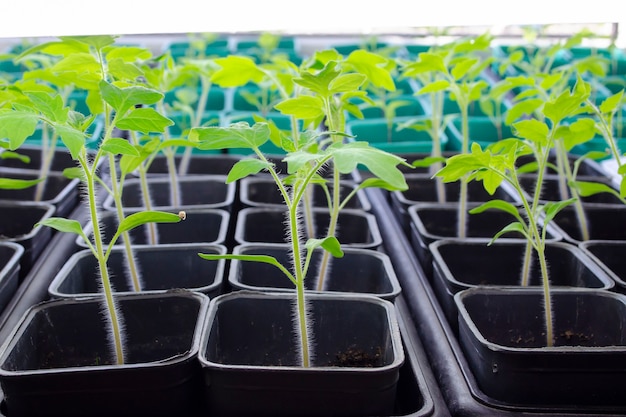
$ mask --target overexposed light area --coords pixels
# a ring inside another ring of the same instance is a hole
[[[472,25],[519,25],[561,23],[619,23],[620,10],[616,10],[615,1],[607,0],[584,1],[576,0],[527,0],[521,1],[499,0],[368,0],[316,0],[312,1],[292,0],[226,0],[218,1],[180,0],[170,1],[148,0],[110,0],[103,2],[84,0],[21,0],[2,3],[3,22],[0,26],[0,37],[29,37],[96,34],[134,34],[212,32],[235,33],[261,31],[279,31],[302,34],[313,33],[364,33],[395,32],[417,27],[463,26]]]

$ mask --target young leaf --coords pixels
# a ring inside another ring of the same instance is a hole
[[[45,219],[34,225],[37,226],[45,226],[50,227],[58,231],[66,233],[73,233],[82,237],[85,242],[88,242],[89,240],[83,231],[81,224],[77,220],[55,217],[50,217],[52,218]]]
[[[120,223],[116,232],[111,241],[110,245],[113,245],[114,243],[121,234],[144,224],[151,223],[176,223],[182,220],[181,214],[176,214],[160,211],[144,211],[131,214],[125,218]]]
[[[576,200],[575,198],[571,198],[566,200],[557,202],[548,202],[543,206],[543,210],[545,214],[544,222],[544,227],[548,225],[551,220],[562,210],[566,207],[574,203]]]
[[[260,172],[264,169],[268,169],[273,164],[258,159],[252,158],[246,158],[248,159],[243,159],[235,163],[228,174],[226,182],[229,183],[236,181],[247,176],[256,174]]]
[[[494,236],[489,243],[489,245],[493,244],[500,237],[505,234],[515,232],[521,233],[525,238],[531,241],[531,238],[524,224],[520,222],[514,222],[502,228],[499,232],[497,232]]]
[[[274,266],[278,268],[283,274],[289,278],[292,283],[296,284],[296,280],[290,272],[272,256],[264,255],[241,255],[229,254],[223,255],[209,254],[197,253],[201,258],[207,260],[219,260],[223,259],[256,262],[269,264]]]
[[[383,189],[389,191],[402,191],[390,184],[378,178],[367,178],[358,185],[358,189],[371,188],[378,188]]]
[[[324,115],[324,107],[322,99],[317,96],[302,95],[298,97],[287,99],[277,104],[275,108],[285,115],[292,115],[300,119],[314,119]]]
[[[620,90],[619,92],[607,98],[600,104],[599,109],[602,113],[607,114],[611,114],[621,105],[624,92],[624,90]]]
[[[587,181],[574,181],[574,185],[577,189],[578,193],[581,197],[587,197],[602,193],[608,193],[614,195],[622,200],[619,192],[612,187],[606,184]]]
[[[174,124],[173,121],[162,115],[152,108],[148,107],[144,108],[136,108],[130,111],[126,116],[122,117],[117,121],[116,125],[119,129],[137,131],[144,133],[155,132],[164,132],[166,127]]]
[[[54,128],[61,138],[61,139],[64,144],[69,150],[71,155],[74,160],[78,159],[78,155],[83,148],[85,144],[85,133],[72,127],[64,125],[55,125]]]
[[[24,189],[29,188],[35,185],[44,180],[44,178],[42,178],[31,180],[27,180],[7,178],[0,178],[0,189],[12,189],[16,190],[19,189]]]
[[[118,138],[111,138],[102,143],[101,148],[102,150],[110,153],[116,155],[122,155],[139,156],[140,154],[138,150],[131,144],[126,139]]]
[[[495,209],[508,213],[515,217],[519,222],[523,223],[525,221],[522,217],[518,208],[509,202],[499,199],[495,199],[486,202],[474,208],[469,211],[470,214],[477,214],[485,212],[486,210]]]
[[[438,80],[427,84],[427,85],[423,87],[414,94],[419,95],[426,94],[428,93],[432,93],[445,90],[450,87],[450,82],[446,80]]]
[[[259,147],[269,140],[270,132],[269,126],[265,123],[256,123],[252,126],[245,122],[239,122],[226,127],[214,127],[192,128],[189,134],[189,140],[198,143],[198,149],[205,150],[239,148],[255,149]]]
[[[216,84],[223,88],[234,87],[239,87],[251,82],[259,83],[264,78],[265,74],[250,57],[231,55],[227,57],[215,59],[215,63],[221,67],[211,77],[211,82]]]
[[[306,251],[312,251],[319,247],[320,247],[328,252],[334,257],[338,258],[342,258],[344,254],[341,248],[340,242],[333,236],[329,236],[323,239],[308,239],[305,245]]]
[[[140,104],[149,105],[157,103],[163,98],[163,94],[155,90],[139,86],[120,88],[112,84],[102,80],[99,84],[99,90],[102,98],[115,110],[120,114],[124,114],[133,107]]]
[[[369,146],[366,142],[357,141],[344,144],[337,144],[341,146],[331,146],[330,150],[333,156],[335,165],[341,173],[348,173],[354,171],[358,164],[362,164],[377,177],[385,181],[400,190],[406,190],[408,187],[403,174],[396,166],[400,164],[408,165],[403,159],[397,156]]]
[[[37,114],[25,111],[15,111],[8,109],[0,110],[0,137],[9,139],[9,150],[15,150],[21,146],[26,139],[34,134],[39,120]]]
[[[526,139],[539,144],[545,144],[548,138],[549,131],[549,127],[545,123],[535,119],[531,119],[527,120],[523,120],[515,123],[512,126],[515,132],[516,136]]]
[[[341,75],[331,81],[329,85],[329,91],[331,94],[335,94],[354,91],[359,89],[360,86],[366,81],[366,77],[361,74],[352,73]]]
[[[346,62],[353,67],[358,72],[365,75],[370,82],[377,87],[382,87],[389,91],[395,91],[395,84],[389,70],[383,66],[387,63],[387,59],[379,55],[362,49],[358,49],[350,53],[350,55],[346,58]]]

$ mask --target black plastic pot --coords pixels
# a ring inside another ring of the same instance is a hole
[[[505,290],[476,288],[458,293],[455,297],[459,310],[459,340],[482,394],[496,401],[530,408],[574,413],[582,407],[595,412],[626,412],[626,398],[623,394],[622,383],[626,374],[626,296],[604,291],[552,291],[555,347],[546,347],[543,307],[543,294],[541,290]]]
[[[433,288],[452,328],[456,329],[458,311],[453,296],[464,289],[479,287],[496,287],[516,290],[531,287],[541,287],[542,279],[538,259],[534,250],[533,253],[528,287],[522,287],[520,282],[526,245],[525,241],[499,241],[488,247],[489,240],[469,240],[444,239],[432,243],[429,248],[433,258]],[[550,283],[553,288],[588,289],[611,289],[615,284],[604,271],[575,246],[564,242],[547,242],[545,255],[549,268]]]
[[[2,312],[13,296],[18,288],[19,282],[20,259],[24,252],[24,248],[20,245],[14,242],[0,241],[0,312]]]
[[[202,243],[207,244],[227,244],[230,213],[220,209],[193,209],[186,211],[186,220],[176,223],[165,223],[153,224],[156,228],[157,244]],[[114,234],[118,224],[116,212],[103,212],[100,218],[100,228],[103,232],[106,244]],[[148,226],[133,228],[129,233],[133,245],[150,245]],[[93,228],[92,222],[88,222],[84,228],[85,235],[91,238]],[[76,244],[82,248],[87,247],[82,237],[76,237]],[[116,245],[122,245],[121,238]]]
[[[344,256],[340,258],[332,258],[330,265],[330,272],[323,291],[355,293],[363,293],[377,296],[384,299],[393,300],[400,292],[400,287],[388,256],[378,251],[363,249],[343,248]],[[274,266],[262,263],[233,260],[230,266],[228,281],[233,288],[240,290],[275,291],[295,291],[293,284]],[[271,255],[283,265],[291,265],[291,258],[288,248],[283,245],[259,244],[247,244],[236,246],[233,253],[245,255]],[[315,290],[317,271],[315,265],[319,265],[322,258],[322,251],[318,250],[312,256],[310,269],[305,280],[305,286],[310,292]]]
[[[541,201],[562,201],[572,197],[568,191],[568,195],[562,196],[559,190],[559,180],[557,175],[544,175],[542,184]],[[609,193],[601,193],[590,196],[580,198],[585,206],[596,205],[614,204],[623,206],[625,204],[617,197]],[[537,178],[538,176],[531,174],[520,175],[520,183],[526,193],[530,195],[534,194],[534,190]],[[615,188],[610,178],[598,176],[578,176],[576,181],[581,181],[599,183],[614,189]]]
[[[42,203],[0,201],[0,231],[1,241],[8,241],[18,243],[24,248],[24,252],[20,260],[20,278],[25,277],[45,247],[52,235],[52,229],[41,226],[34,226],[39,222],[52,216],[55,212],[55,208],[52,204]]]
[[[405,174],[405,178],[409,188],[404,191],[395,191],[390,193],[392,207],[400,223],[406,232],[409,232],[410,217],[408,213],[409,207],[417,204],[428,203],[439,203],[439,198],[437,188],[437,180],[433,178],[431,174]],[[467,201],[471,203],[479,203],[488,201],[496,198],[511,202],[517,201],[513,193],[509,191],[509,187],[505,185],[497,189],[494,195],[489,195],[485,190],[482,182],[474,181],[468,183],[468,190]],[[460,187],[460,182],[452,182],[442,184],[445,195],[441,203],[454,203],[459,201]]]
[[[276,184],[273,179],[266,176],[258,176],[245,178],[240,181],[240,200],[243,206],[254,207],[285,207],[285,202]],[[357,190],[355,195],[343,206],[347,209],[355,209],[368,211],[370,208],[370,204],[362,190]],[[327,196],[323,188],[318,185],[313,185],[312,192],[312,203],[313,207],[322,208],[328,208],[329,204]],[[355,190],[357,186],[351,182],[342,181],[340,188],[340,193],[341,199],[345,198],[349,193]],[[333,189],[332,184],[328,184],[328,190],[332,196]]]
[[[25,142],[16,152],[29,158],[28,162],[22,161],[21,159],[7,158],[6,159],[0,158],[0,168],[7,168],[33,170],[39,170],[42,164],[42,151],[40,146],[30,145]],[[50,170],[54,172],[61,172],[66,168],[75,167],[77,166],[77,162],[73,160],[70,153],[67,148],[63,147],[55,150],[50,166]]]
[[[208,298],[197,293],[173,293],[118,296],[119,309],[124,318],[126,337],[126,365],[111,364],[112,353],[107,328],[102,317],[102,302],[100,298],[86,298],[78,300],[58,300],[37,305],[28,310],[5,343],[0,359],[0,382],[3,391],[7,416],[125,416],[148,415],[154,416],[199,415],[202,409],[201,392],[201,369],[197,359],[201,324],[204,320]]]
[[[409,207],[408,211],[410,219],[410,240],[418,260],[425,272],[427,277],[432,278],[432,255],[429,249],[429,245],[438,240],[458,237],[457,233],[458,213],[458,204],[454,203],[442,204],[430,204],[424,203]],[[479,239],[492,238],[496,233],[516,219],[511,214],[496,210],[488,210],[481,213],[467,215],[467,232],[466,237],[470,239],[479,238]],[[547,232],[547,240],[561,240],[562,236],[549,224]],[[525,239],[522,235],[516,232],[504,234],[499,240],[514,239]],[[476,204],[469,204],[468,209],[476,206]]]
[[[179,177],[179,189],[181,197],[181,204],[176,206],[171,203],[170,193],[171,187],[168,177],[148,178],[148,184],[153,210],[176,211],[183,209],[218,208],[229,209],[235,198],[235,183],[226,184],[226,177],[219,175],[194,175],[190,176]],[[131,212],[144,210],[141,188],[139,179],[129,179],[125,183],[122,195],[122,202],[125,211]],[[115,211],[115,205],[112,196],[108,196],[103,203],[104,208],[111,211]]]
[[[207,404],[212,415],[270,415],[274,416],[315,415],[355,416],[360,415],[389,415],[393,412],[400,369],[404,359],[400,335],[394,307],[390,302],[372,296],[310,294],[308,300],[310,306],[311,328],[315,341],[312,367],[306,368],[301,366],[292,323],[294,295],[283,293],[252,293],[240,291],[215,298],[210,305],[201,343],[200,360],[204,368]],[[368,367],[356,362],[350,366],[341,359],[350,351],[357,351],[374,362]]]
[[[173,245],[161,244],[153,246],[134,247],[134,258],[141,273],[141,292],[147,293],[181,289],[203,293],[211,297],[219,295],[222,289],[225,260],[210,261],[200,258],[197,253],[226,254],[226,248],[221,245],[189,244],[177,244]],[[97,262],[90,250],[83,250],[74,254],[61,269],[53,280],[49,288],[49,296],[57,298],[79,298],[102,293]],[[132,293],[133,289],[128,277],[128,265],[123,248],[114,248],[108,260],[107,264],[111,277],[111,282],[117,293]]]
[[[52,172],[45,178],[45,186],[40,199],[36,200],[36,186],[23,189],[0,189],[0,200],[35,202],[47,203],[53,205],[56,209],[55,216],[62,217],[67,217],[71,212],[79,204],[80,196],[78,179],[70,179],[57,172]],[[4,168],[0,170],[0,177],[6,178],[26,180],[34,180],[40,178],[39,172],[34,170],[25,170]]]
[[[616,283],[614,289],[621,293],[626,293],[626,256],[626,241],[594,240],[582,242],[578,246],[584,252],[602,268]]]
[[[246,208],[239,211],[235,228],[235,241],[240,244],[251,243],[269,243],[286,244],[285,223],[287,212],[282,209],[260,208]],[[342,210],[339,216],[336,238],[346,247],[376,249],[381,245],[382,241],[375,217],[371,214],[361,210]],[[318,232],[316,237],[324,236],[329,220],[328,209],[313,209],[314,219]]]
[[[190,159],[187,173],[184,175],[228,175],[233,165],[238,162],[241,158],[235,155],[219,154],[192,154]],[[168,171],[167,162],[165,156],[157,156],[152,162],[148,170],[148,175],[167,175]],[[177,168],[179,167],[182,157],[180,154],[175,157],[175,163]]]
[[[626,240],[626,229],[620,226],[626,223],[626,205],[620,205],[590,206],[585,207],[585,216],[589,229],[589,240]],[[559,212],[554,219],[553,223],[566,240],[576,244],[582,242],[582,236],[575,210],[572,206],[568,206]]]

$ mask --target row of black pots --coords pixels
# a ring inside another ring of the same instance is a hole
[[[574,289],[554,288],[552,294],[556,343],[554,347],[546,347],[542,290],[535,288],[518,289],[477,286],[457,292],[453,299],[458,312],[455,330],[431,279],[427,278],[420,262],[399,224],[388,218],[379,216],[386,251],[390,254],[408,306],[418,325],[418,330],[448,407],[453,415],[499,416],[598,415],[623,415],[626,409],[619,383],[626,371],[623,325],[626,301],[622,295],[603,289]],[[487,261],[496,264],[507,263],[504,269],[513,271],[492,272],[492,276],[502,285],[503,274],[517,279],[520,253],[518,248],[515,262],[506,262],[498,255],[489,257]],[[588,268],[602,276],[596,265],[585,260],[568,273],[577,277],[589,275]],[[383,207],[384,195],[375,191],[369,191],[375,214]],[[470,265],[460,266],[465,272],[484,269],[475,258]],[[570,269],[556,264],[553,272]],[[565,285],[579,285],[583,283],[575,282]],[[463,244],[463,252],[470,250]],[[451,258],[465,256],[459,253]],[[443,243],[430,245],[443,247]],[[514,245],[508,242],[504,246]]]
[[[43,275],[45,269],[58,270],[57,278],[67,272],[74,261],[92,279],[90,284],[72,284],[79,294],[55,301],[48,301],[29,310],[25,301],[14,300],[1,329],[5,334],[13,327],[16,335],[28,333],[34,343],[13,343],[8,335],[3,357],[9,360],[2,365],[4,401],[3,412],[7,415],[194,415],[211,410],[220,414],[250,413],[272,415],[310,414],[315,415],[447,415],[444,405],[434,399],[438,389],[426,387],[425,359],[415,354],[414,329],[398,324],[408,321],[398,319],[391,300],[399,298],[399,288],[387,257],[378,251],[346,248],[346,257],[332,263],[339,277],[352,273],[363,293],[380,292],[382,296],[348,294],[339,279],[329,293],[310,293],[314,325],[324,329],[315,337],[316,367],[306,370],[295,367],[293,343],[277,346],[272,351],[245,349],[237,357],[243,335],[250,334],[260,338],[244,344],[256,347],[282,333],[293,334],[291,307],[293,294],[282,288],[286,277],[271,294],[266,287],[254,292],[238,291],[216,297],[201,295],[198,288],[165,290],[151,278],[169,268],[182,288],[181,276],[189,269],[206,276],[218,275],[213,261],[201,266],[191,258],[201,249],[221,253],[224,248],[220,243],[199,245],[188,250],[175,249],[175,261],[165,261],[166,246],[153,250],[138,245],[136,257],[149,259],[144,274],[156,288],[141,295],[124,294],[125,282],[116,281],[121,302],[130,339],[140,345],[129,349],[130,366],[119,367],[105,364],[110,355],[101,318],[101,303],[98,297],[90,294],[96,277],[93,259],[75,251],[79,246],[64,236],[72,250],[57,266],[38,266],[33,273]],[[79,351],[76,334],[94,335],[86,353],[87,367],[71,365],[58,370],[36,371],[37,361],[41,358],[54,367],[65,351]],[[377,359],[374,368],[339,368],[328,365],[340,351],[351,352],[360,341],[371,351],[364,353]],[[185,336],[170,335],[182,318],[167,312],[180,303],[190,303],[189,299],[198,300],[198,321],[186,317]],[[177,352],[173,345],[154,351],[149,348],[153,339],[171,337],[193,343]],[[55,389],[45,392],[35,387],[31,392],[25,386],[31,378],[37,379],[54,373]],[[203,323],[206,331],[195,364],[186,359],[195,352],[197,336],[190,337],[189,332],[194,323]],[[157,307],[158,312],[135,313],[138,303],[162,304],[161,296],[177,300],[174,306]],[[31,301],[41,302],[49,297],[41,293],[41,280],[37,280],[38,292],[33,289],[35,279],[28,275],[29,284],[22,291],[37,292]],[[162,377],[143,360],[165,365],[173,379]],[[59,338],[53,341],[42,330],[70,325]],[[259,381],[272,389],[261,397],[248,385]],[[161,333],[156,336],[144,333],[141,323],[150,320]],[[364,212],[367,222],[357,222],[358,240],[374,218]],[[111,401],[110,383],[124,391],[119,400]],[[16,359],[18,349],[32,352],[25,364]],[[339,221],[343,236],[349,241],[350,222]],[[257,357],[254,367],[241,365],[252,351]],[[266,361],[273,356],[288,367],[268,367]],[[272,209],[272,217],[278,212],[278,230],[283,231],[284,212]],[[285,247],[277,245],[270,250],[278,257],[286,258]],[[243,372],[246,386],[233,385],[233,379]],[[117,279],[124,274],[123,265],[110,268]],[[156,393],[158,400],[146,406],[148,390]],[[63,313],[61,323],[56,323],[57,313],[46,312],[48,306]],[[380,248],[380,240],[367,234],[366,241]],[[146,370],[151,383],[140,383],[138,377]],[[17,327],[8,326],[27,310],[27,314]],[[245,276],[238,269],[232,266],[230,276]],[[68,320],[64,312],[71,312],[73,318],[81,320],[80,324]],[[232,367],[226,366],[224,354],[237,363]],[[86,382],[80,382],[83,374],[97,375]],[[205,322],[202,311],[205,303],[209,304]],[[121,259],[117,248],[110,261]],[[280,317],[276,320],[269,313],[275,309]],[[350,267],[349,259],[356,261],[359,268]],[[354,390],[365,383],[364,394]],[[55,351],[54,342],[60,342],[61,351]],[[361,374],[356,381],[350,378],[354,372]],[[202,397],[211,398],[208,404],[198,400]],[[187,220],[197,212],[190,208]],[[248,305],[250,299],[258,301],[259,305]],[[253,376],[256,370],[263,371],[260,377]],[[313,386],[313,394],[302,391]],[[236,320],[237,331],[229,327]],[[210,330],[213,322],[220,330]],[[27,324],[30,317],[35,318],[32,325]],[[37,262],[45,265],[43,255]],[[371,284],[366,283],[368,279],[379,280]],[[250,272],[255,280],[258,273]],[[240,330],[252,325],[249,331]],[[193,383],[199,379],[205,384]]]

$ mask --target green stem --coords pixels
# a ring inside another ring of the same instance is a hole
[[[126,262],[128,267],[129,279],[131,286],[135,292],[141,291],[141,287],[139,267],[136,262],[133,251],[132,244],[128,231],[121,234],[124,247]],[[111,182],[111,188],[115,204],[118,220],[118,224],[121,224],[125,217],[123,210],[122,194],[123,186],[123,178],[118,180],[115,168],[110,170]],[[109,165],[114,168],[116,165],[115,155],[109,153]],[[95,228],[97,223],[93,223]]]
[[[569,193],[571,193],[571,197],[575,199],[574,206],[577,220],[581,233],[582,240],[585,241],[589,240],[589,228],[583,204],[578,192],[575,186],[570,186],[569,189]],[[562,140],[558,140],[556,143],[556,150],[559,155],[561,160],[565,161],[562,166],[565,176],[566,184],[574,184],[575,179],[567,157],[567,153]],[[567,195],[563,195],[564,199],[568,198]]]
[[[441,137],[440,134],[442,126],[441,125],[443,117],[443,93],[439,92],[431,93],[431,101],[433,109],[431,118],[432,122],[431,131],[432,143],[433,141],[432,154],[433,157],[442,157]],[[441,177],[435,177],[437,200],[440,203],[446,203],[445,185]],[[441,162],[436,162],[431,167],[433,174],[439,171],[443,165]]]
[[[170,148],[163,149],[167,164],[170,181],[170,204],[175,207],[181,206],[181,199],[178,181],[175,157],[176,151]],[[162,114],[166,114],[163,101],[157,102],[158,111]],[[170,140],[169,129],[166,127],[163,133],[163,137],[164,141]]]
[[[140,182],[141,196],[143,204],[146,210],[152,210],[152,206],[151,195],[148,180],[148,176],[145,161],[139,165],[138,169]],[[150,222],[145,225],[148,232],[148,244],[153,245],[158,244],[158,232],[156,223]],[[135,132],[131,130],[131,140],[134,145],[138,145],[138,141]]]
[[[93,231],[93,235],[95,246],[95,255],[97,259],[104,295],[108,320],[111,326],[111,331],[116,358],[116,363],[119,365],[124,364],[124,353],[122,337],[122,330],[110,280],[106,260],[106,256],[100,230],[98,226],[99,220],[97,210],[96,191],[94,175],[89,168],[85,158],[80,158],[79,161],[85,174],[87,190],[90,220],[94,226]]]
[[[206,107],[212,83],[204,76],[200,74],[201,92],[197,104],[195,116],[191,124],[191,128],[198,127],[202,124],[202,120]],[[178,169],[178,175],[187,175],[191,158],[193,147],[186,147],[182,156]]]
[[[467,197],[468,181],[466,176],[460,179],[460,188],[458,212],[458,227],[457,234],[459,238],[465,238],[467,234],[467,203],[468,195]],[[461,153],[467,154],[469,150],[469,132],[468,109],[468,104],[464,100],[463,102],[459,101],[459,106],[461,110],[462,126],[462,140]]]
[[[333,163],[332,173],[333,189],[333,194],[328,228],[325,236],[335,236],[337,229],[340,210],[340,173]],[[329,268],[331,255],[328,251],[324,251],[318,270],[316,288],[319,291],[323,291]],[[325,99],[325,108],[329,126],[328,127],[332,132],[335,131],[335,122],[329,99]],[[340,139],[332,138],[333,142]]]

